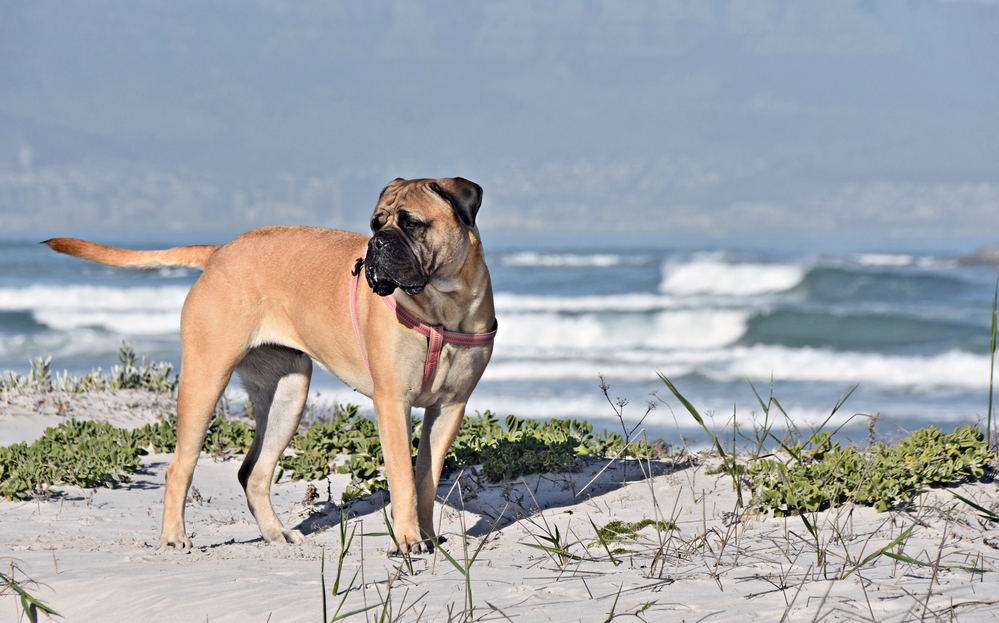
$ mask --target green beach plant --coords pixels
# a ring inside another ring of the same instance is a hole
[[[341,591],[341,583],[344,560],[353,542],[356,532],[356,524],[351,527],[349,537],[347,533],[347,515],[341,511],[339,519],[338,533],[340,544],[340,551],[337,562],[337,569],[331,594],[334,597],[341,597],[330,621],[332,622],[346,619],[350,617],[368,611],[382,604],[373,604],[347,612],[340,613],[351,591],[355,589],[355,583],[361,571],[360,567],[355,571],[346,588]],[[325,548],[323,548],[323,554],[321,566],[321,585],[323,593],[322,603],[323,613],[323,621],[327,621],[327,595],[325,586]]]
[[[565,419],[542,421],[507,416],[502,425],[495,413],[488,411],[464,418],[459,432],[446,457],[445,471],[461,466],[482,465],[482,473],[489,481],[496,482],[531,474],[573,471],[577,457],[609,457],[621,454],[643,458],[657,457],[661,453],[654,444],[634,439],[627,443],[617,433],[594,433],[592,424],[585,421]],[[294,480],[317,480],[335,471],[353,477],[343,499],[347,501],[386,489],[388,484],[381,475],[384,462],[375,422],[362,416],[355,405],[338,405],[331,420],[316,422],[293,439],[290,445],[292,452],[281,457],[279,478],[286,473]],[[413,432],[413,453],[418,450],[422,423],[416,421]]]
[[[0,448],[0,496],[10,500],[21,500],[35,496],[46,497],[55,485],[70,485],[88,488],[103,486],[110,487],[129,480],[128,474],[137,470],[141,456],[146,454],[136,434],[131,431],[92,421],[70,420],[45,430],[42,437],[30,444],[23,442]]]
[[[22,499],[34,495],[46,495],[55,485],[99,486],[128,481],[128,474],[138,469],[140,457],[148,452],[172,453],[176,446],[176,416],[170,413],[166,418],[131,431],[89,421],[69,420],[50,430],[32,444],[16,444],[0,449],[0,494],[10,499]],[[572,471],[577,457],[601,457],[625,453],[646,458],[659,455],[655,445],[633,439],[627,447],[616,433],[593,433],[591,423],[575,420],[550,420],[545,422],[508,416],[503,428],[494,413],[487,412],[466,419],[448,457],[450,466],[482,465],[482,473],[493,482],[530,474]],[[342,498],[344,502],[388,489],[382,473],[384,460],[375,422],[360,415],[356,405],[336,405],[331,421],[318,421],[292,439],[290,451],[280,458],[277,480],[287,473],[294,480],[319,480],[334,471],[352,476]],[[245,453],[253,441],[254,429],[248,422],[230,417],[223,405],[217,412],[206,434],[203,451],[218,458]],[[414,453],[420,431],[418,424],[414,433]]]
[[[85,375],[78,377],[66,371],[56,374],[53,382],[51,367],[51,357],[46,358],[38,357],[29,362],[30,369],[26,376],[12,371],[5,371],[0,377],[0,393],[11,391],[60,391],[72,393],[81,393],[89,391],[136,389],[160,392],[171,392],[177,387],[178,378],[173,373],[173,364],[166,362],[150,362],[144,355],[140,360],[135,354],[133,346],[123,341],[118,352],[119,364],[113,366],[107,374],[99,367]]]
[[[171,413],[166,419],[134,430],[118,428],[108,423],[71,419],[46,429],[41,437],[30,444],[23,442],[0,448],[0,496],[9,500],[22,500],[31,497],[47,497],[56,486],[69,485],[86,488],[115,486],[129,481],[129,475],[139,469],[141,457],[149,453],[168,453],[174,451],[176,444],[176,417]],[[253,429],[243,422],[226,419],[219,415],[212,421],[202,451],[217,456],[245,453],[252,441]]]
[[[980,520],[986,523],[999,523],[999,513],[996,513],[994,509],[990,509],[986,508],[977,502],[953,491],[950,491],[952,495],[970,507],[975,510]]]
[[[771,511],[776,516],[814,512],[849,501],[884,511],[908,502],[917,493],[933,487],[948,486],[984,476],[987,464],[995,455],[989,449],[981,429],[970,426],[963,426],[946,435],[938,428],[930,426],[912,432],[896,446],[876,444],[869,459],[852,446],[843,447],[825,431],[813,435],[810,441],[813,448],[805,450],[799,445],[794,448],[799,458],[792,458],[785,462],[776,458],[763,458],[751,463],[748,472],[750,484],[755,493],[752,503],[761,512]]]
[[[11,592],[18,598],[23,615],[32,623],[38,623],[38,615],[39,611],[50,617],[52,616],[63,617],[59,613],[29,593],[25,586],[34,583],[18,566],[14,560],[10,560],[7,574],[0,571],[0,597]],[[18,571],[28,579],[19,582],[15,577]]]
[[[737,504],[740,508],[744,505],[742,491],[742,475],[743,467],[739,464],[738,455],[734,447],[737,429],[735,413],[732,418],[733,426],[733,447],[728,452],[722,445],[718,437],[707,425],[704,418],[696,408],[686,399],[666,376],[657,370],[658,376],[671,392],[680,402],[705,432],[711,441],[721,461],[722,470],[730,476],[737,495]]]
[[[742,481],[745,476],[753,495],[749,505],[758,512],[771,512],[776,516],[799,515],[814,538],[818,539],[818,530],[809,514],[849,501],[883,511],[905,504],[916,494],[929,488],[956,484],[966,480],[983,478],[988,464],[995,456],[985,435],[979,427],[963,426],[946,436],[939,428],[929,426],[912,432],[895,447],[880,443],[873,445],[867,457],[854,447],[840,445],[825,428],[855,390],[856,386],[839,399],[828,417],[802,441],[802,435],[772,393],[766,402],[750,383],[764,414],[764,431],[788,456],[784,459],[774,455],[760,457],[762,438],[758,434],[755,458],[740,466],[734,442],[736,427],[733,423],[733,446],[726,449],[700,413],[680,392],[670,380],[660,373],[659,377],[707,434],[721,460],[721,469],[731,476],[740,507],[742,502]],[[774,434],[769,412],[773,406],[777,407],[788,423],[786,438],[779,438]]]
[[[597,538],[596,542],[591,544],[589,548],[601,547],[605,550],[613,563],[618,564],[613,554],[620,554],[629,553],[627,549],[621,546],[611,548],[615,544],[621,544],[627,541],[634,541],[638,539],[641,530],[651,527],[663,532],[677,529],[675,523],[670,524],[663,521],[646,518],[635,522],[627,522],[620,520],[612,520],[600,528],[590,519]]]
[[[434,541],[435,550],[440,552],[449,563],[463,576],[465,591],[464,610],[465,620],[474,620],[474,611],[475,607],[471,581],[471,569],[485,544],[487,543],[506,513],[508,506],[504,506],[502,511],[490,527],[486,534],[482,537],[478,545],[473,552],[469,555],[469,545],[466,527],[463,514],[460,515],[463,560],[460,564],[446,549],[442,548],[440,539]]]

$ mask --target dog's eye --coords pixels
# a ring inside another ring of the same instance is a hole
[[[402,228],[411,233],[414,233],[419,231],[427,226],[427,224],[415,218],[407,211],[402,211],[399,213],[398,220],[399,224]]]

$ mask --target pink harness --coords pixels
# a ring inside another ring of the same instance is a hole
[[[434,377],[440,360],[443,344],[447,343],[462,346],[485,346],[492,342],[496,334],[496,330],[486,333],[473,334],[448,331],[440,325],[429,325],[398,304],[394,297],[390,295],[379,297],[389,309],[394,312],[398,320],[407,327],[414,330],[428,338],[428,350],[421,393],[428,388]],[[349,303],[352,326],[355,337],[368,376],[374,388],[374,383],[368,359],[361,338],[356,309],[356,293],[361,267],[365,258],[358,258],[352,273],[353,277],[349,297]]]

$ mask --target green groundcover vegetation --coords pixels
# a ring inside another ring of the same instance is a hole
[[[762,458],[749,462],[747,471],[750,488],[756,493],[753,501],[761,511],[772,511],[776,517],[817,511],[849,501],[884,511],[908,502],[914,494],[933,487],[953,485],[971,479],[983,479],[990,461],[996,456],[989,450],[981,428],[964,425],[948,435],[932,425],[912,432],[894,447],[878,442],[866,454],[851,446],[843,447],[825,431],[812,435],[808,446],[794,446],[796,460],[783,461],[776,458]]]
[[[49,494],[54,486],[71,485],[82,487],[114,486],[129,480],[129,475],[139,469],[141,455],[173,452],[176,442],[176,418],[172,413],[162,421],[130,431],[104,423],[72,419],[46,430],[42,437],[30,444],[24,442],[0,448],[0,495],[11,501]],[[527,474],[572,471],[576,457],[625,455],[642,458],[658,458],[660,450],[644,441],[633,441],[624,453],[625,441],[615,433],[593,433],[590,423],[566,420],[538,421],[507,416],[504,428],[493,413],[488,412],[466,418],[446,460],[446,469],[481,464],[481,473],[492,482]],[[388,488],[381,474],[383,455],[375,423],[359,414],[356,405],[336,406],[331,421],[318,421],[294,437],[289,450],[280,460],[277,479],[286,475],[295,480],[318,480],[333,472],[351,475],[351,483],[342,498],[346,500]],[[253,439],[253,427],[242,421],[218,416],[211,423],[202,451],[217,457],[246,453]],[[413,454],[418,450],[421,423],[416,420],[413,438]]]
[[[848,501],[885,510],[903,505],[922,490],[987,477],[994,456],[980,428],[966,425],[947,435],[933,426],[914,431],[895,445],[875,444],[866,451],[842,445],[823,430],[814,434],[805,443],[783,444],[784,456],[771,455],[737,459],[721,450],[722,470],[729,472],[736,487],[746,486],[753,494],[749,507],[779,516],[813,512]],[[108,424],[71,419],[45,431],[39,440],[0,448],[0,496],[10,501],[49,496],[58,486],[111,487],[127,481],[140,467],[143,454],[173,452],[176,442],[176,417],[172,413],[162,421],[129,431]],[[556,419],[541,421],[507,416],[504,421],[488,411],[465,418],[446,459],[445,470],[474,466],[493,483],[529,474],[572,471],[581,457],[658,460],[665,457],[665,446],[606,432],[595,433],[587,421]],[[338,405],[323,419],[296,434],[279,464],[277,479],[318,480],[335,471],[352,477],[341,500],[345,501],[388,488],[382,475],[383,457],[375,422],[360,415],[355,405]],[[0,391],[84,391],[102,389],[141,389],[170,392],[176,385],[170,364],[139,362],[130,348],[123,344],[118,365],[105,375],[99,369],[81,379],[62,373],[53,383],[48,360],[35,360],[27,377],[8,372],[0,378]],[[216,457],[246,453],[253,439],[253,427],[244,421],[223,417],[220,411],[211,424],[202,450]],[[413,429],[413,457],[418,450],[421,423],[416,419]]]
[[[800,459],[761,458],[750,460],[740,472],[754,495],[748,506],[779,516],[816,511],[848,501],[882,510],[898,507],[925,489],[984,478],[994,454],[988,450],[980,428],[964,426],[947,435],[933,426],[916,430],[896,445],[876,444],[868,453],[832,440],[826,432],[819,433],[805,449],[798,445]],[[71,419],[45,431],[37,441],[0,447],[0,496],[12,501],[49,496],[57,486],[110,487],[129,482],[129,475],[140,468],[140,456],[174,451],[176,440],[176,418],[172,414],[162,421],[129,431],[106,423]],[[590,423],[566,420],[538,421],[507,416],[504,427],[493,413],[487,412],[466,418],[447,458],[446,469],[478,465],[485,478],[494,482],[529,474],[573,471],[578,457],[662,459],[660,448],[637,440],[623,453],[624,440],[615,433],[593,433]],[[388,488],[381,472],[383,456],[374,421],[359,415],[356,405],[337,406],[332,421],[319,421],[297,434],[280,462],[278,478],[287,476],[294,480],[318,480],[335,471],[352,477],[342,501]],[[211,425],[202,450],[217,458],[246,453],[253,439],[253,428],[245,422],[217,416]],[[413,449],[415,458],[420,430],[419,421],[414,428]]]

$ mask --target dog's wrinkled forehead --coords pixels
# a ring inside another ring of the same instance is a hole
[[[391,182],[382,190],[377,203],[377,208],[390,208],[396,205],[400,197],[401,192],[406,185],[407,187],[407,181],[402,178],[397,178]]]
[[[429,217],[439,212],[452,213],[458,222],[466,227],[474,227],[476,215],[481,204],[482,190],[477,184],[459,177],[455,178],[405,180],[401,178],[395,179],[384,188],[379,198],[372,221],[373,229],[376,223],[381,221],[380,214],[394,213],[400,210],[415,210]]]

